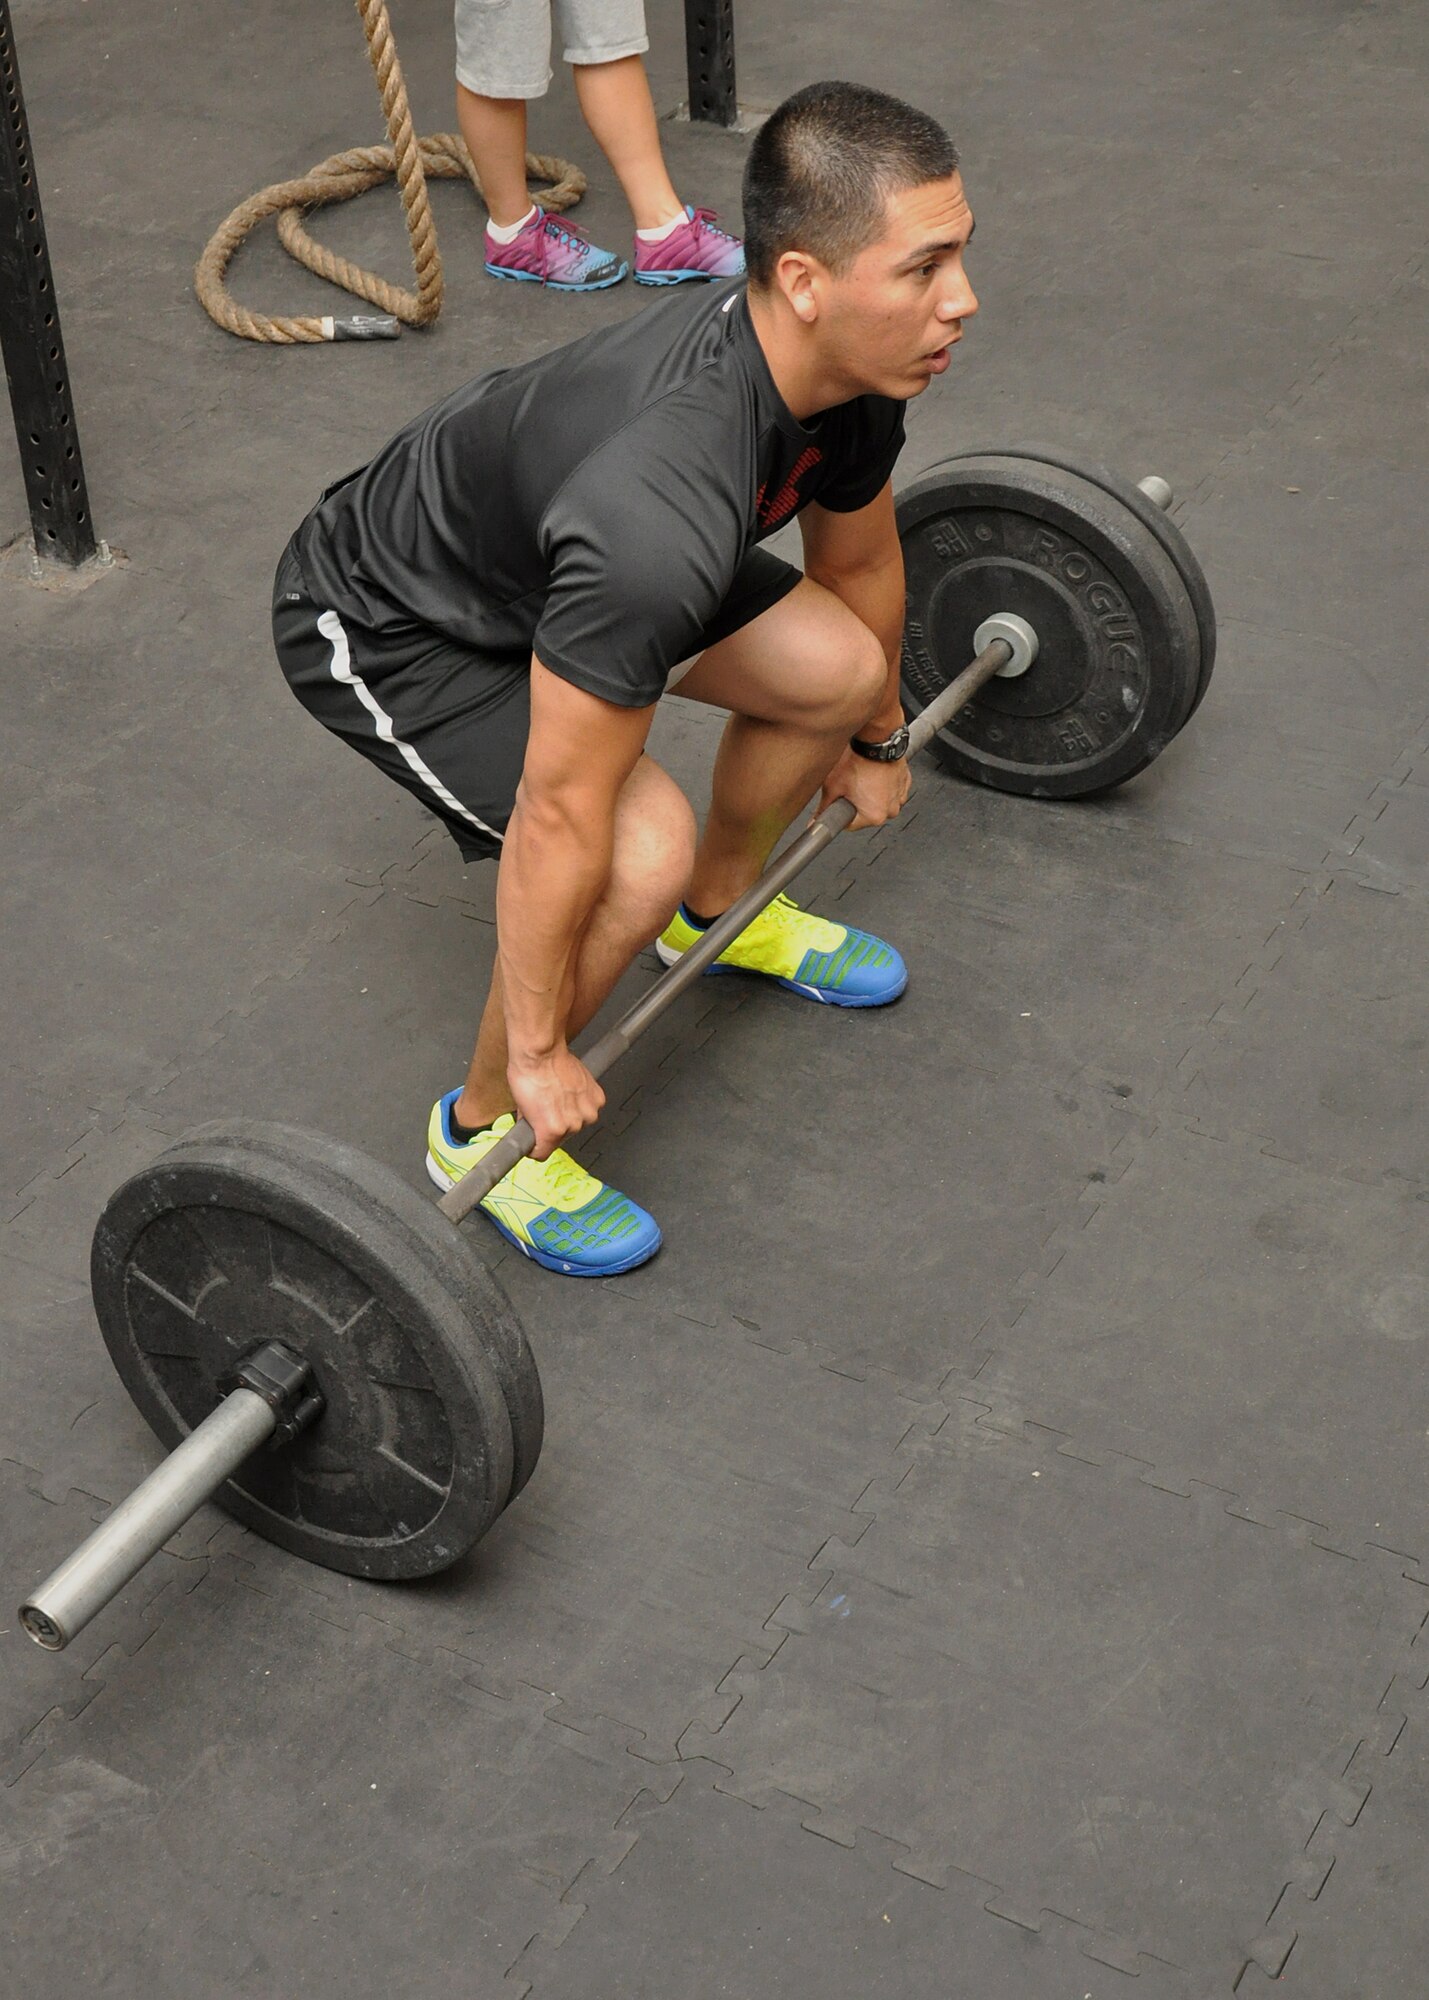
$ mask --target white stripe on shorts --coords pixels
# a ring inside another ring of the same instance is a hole
[[[452,794],[414,749],[395,734],[393,722],[376,701],[370,690],[352,668],[348,639],[338,615],[330,608],[319,615],[316,626],[332,647],[331,673],[335,680],[353,688],[360,702],[374,719],[378,738],[391,744],[419,779],[448,810],[456,813],[480,831],[500,842],[505,837],[483,821]]]

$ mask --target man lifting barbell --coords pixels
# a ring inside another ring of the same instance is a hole
[[[813,793],[852,800],[858,827],[893,819],[909,795],[898,673],[906,589],[890,477],[903,441],[903,405],[940,373],[976,304],[962,261],[973,227],[951,139],[925,113],[864,87],[834,82],[804,89],[781,105],[753,140],[743,190],[749,282],[673,300],[522,366],[477,377],[405,427],[367,466],[328,490],[285,549],[274,586],[274,641],[291,686],[308,711],[423,800],[471,858],[499,855],[497,960],[469,1074],[431,1111],[427,1163],[439,1186],[459,1179],[524,1115],[537,1143],[481,1204],[506,1237],[546,1267],[577,1275],[612,1275],[645,1261],[660,1245],[654,1218],[580,1169],[559,1143],[597,1118],[604,1091],[569,1046],[644,946],[671,963],[757,879],[778,839]],[[824,1003],[868,1007],[896,999],[907,979],[896,950],[868,934],[812,916],[781,896],[719,958]],[[701,840],[686,799],[644,749],[657,700],[671,689],[729,711]],[[797,514],[804,539],[804,574],[756,545]]]

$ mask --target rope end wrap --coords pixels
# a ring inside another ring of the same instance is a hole
[[[355,314],[341,317],[326,316],[323,321],[324,337],[333,342],[350,341],[390,340],[400,338],[401,324],[395,316]]]

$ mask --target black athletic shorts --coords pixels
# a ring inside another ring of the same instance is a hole
[[[529,723],[530,657],[487,656],[418,625],[392,625],[377,631],[355,625],[314,601],[291,543],[279,562],[274,584],[273,631],[278,659],[295,695],[311,715],[416,796],[450,831],[466,861],[498,854],[523,768]],[[742,628],[782,599],[801,579],[800,571],[758,547],[746,555],[719,613],[702,635],[699,651]]]

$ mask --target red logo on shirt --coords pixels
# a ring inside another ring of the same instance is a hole
[[[809,445],[796,461],[783,485],[772,499],[766,505],[765,488],[762,483],[757,494],[756,507],[758,523],[761,528],[771,529],[781,524],[797,507],[799,500],[799,488],[802,477],[822,460],[822,451],[817,447]]]

